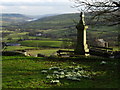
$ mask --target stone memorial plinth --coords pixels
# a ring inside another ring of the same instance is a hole
[[[85,25],[84,16],[85,15],[81,12],[80,16],[80,20],[78,24],[76,25],[77,33],[77,42],[75,50],[74,50],[76,55],[88,55],[89,51],[88,46],[86,42],[86,31],[88,27],[88,26]]]

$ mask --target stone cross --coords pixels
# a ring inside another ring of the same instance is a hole
[[[80,20],[78,24],[76,25],[77,33],[77,42],[75,50],[74,50],[76,55],[85,55],[85,53],[89,52],[88,45],[86,43],[86,29],[89,27],[85,25],[84,16],[83,12],[81,12],[80,16]]]

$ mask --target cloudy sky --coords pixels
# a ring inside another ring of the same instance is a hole
[[[74,3],[70,0],[1,0],[0,3],[0,9],[2,13],[17,13],[29,15],[37,15],[52,14],[56,14],[67,13],[71,13],[75,12],[75,13],[79,11],[75,8],[70,7],[74,5]]]

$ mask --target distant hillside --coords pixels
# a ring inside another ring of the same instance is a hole
[[[79,17],[79,14],[63,14],[61,15],[51,16],[42,18],[34,21],[22,24],[21,27],[25,29],[45,29],[43,30],[52,29],[63,29],[64,28],[73,26],[75,23],[74,22],[74,18],[76,21]]]
[[[31,15],[29,16],[35,18],[39,19],[47,17],[59,15],[60,14],[44,14],[40,15]]]
[[[3,26],[10,25],[10,24],[14,24],[22,22],[26,22],[24,21],[31,19],[30,17],[20,14],[1,14],[0,16],[0,20],[3,20],[1,21],[0,22],[2,22]]]
[[[3,17],[27,17],[21,14],[2,14]]]
[[[64,37],[75,36],[76,34],[75,26],[76,24],[74,21],[78,22],[79,20],[79,14],[77,13],[73,13],[69,14],[64,14],[52,16],[46,17],[36,20],[30,22],[22,23],[24,24],[15,25],[11,27],[10,26],[6,28],[8,29],[11,30],[21,30],[21,32],[28,32],[31,34],[29,35],[34,35],[38,33],[39,32],[41,33],[42,32],[43,37],[47,37],[58,38]]]
[[[73,13],[69,14],[64,14],[53,16],[46,17],[36,20],[19,24],[14,25],[6,27],[3,28],[3,32],[5,30],[15,32],[19,33],[17,32],[23,33],[21,32],[25,32],[28,33],[24,35],[24,37],[29,38],[33,37],[35,38],[39,38],[40,40],[41,36],[43,38],[50,38],[55,39],[64,38],[62,39],[69,38],[76,38],[77,31],[75,27],[79,21],[80,17],[79,18],[79,13]],[[94,24],[91,27],[90,22],[93,22],[89,20],[90,15],[86,14],[88,15],[85,14],[85,23],[90,27],[87,30],[87,39],[89,42],[89,43],[93,44],[94,40],[97,39],[101,38],[111,43],[109,44],[112,45],[117,45],[117,40],[118,30],[119,28],[115,26],[113,27],[109,27],[102,24],[101,25],[102,21],[97,22],[98,26]],[[13,35],[11,32],[11,36],[9,35],[6,37],[12,37],[13,39]],[[35,36],[37,35],[40,34],[40,37]],[[22,35],[21,37],[23,37]]]
[[[70,13],[68,14],[63,14],[51,16],[44,17],[39,19],[24,23],[20,25],[19,24],[19,29],[21,26],[22,29],[29,30],[27,29],[31,30],[34,29],[35,30],[39,30],[37,29],[41,30],[56,29],[54,30],[59,29],[63,29],[68,28],[75,27],[75,25],[79,22],[80,16],[79,15],[81,14],[77,13]],[[90,22],[88,19],[89,15],[87,14],[85,14],[85,18],[86,24],[89,24]]]

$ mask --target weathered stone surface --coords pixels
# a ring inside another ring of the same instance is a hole
[[[75,50],[75,54],[78,55],[85,55],[86,52],[89,52],[88,45],[86,43],[86,30],[88,27],[89,26],[85,26],[84,15],[81,11],[80,18],[80,20],[78,24],[76,25],[77,33],[77,44]],[[87,54],[86,53],[86,55],[87,55]]]

